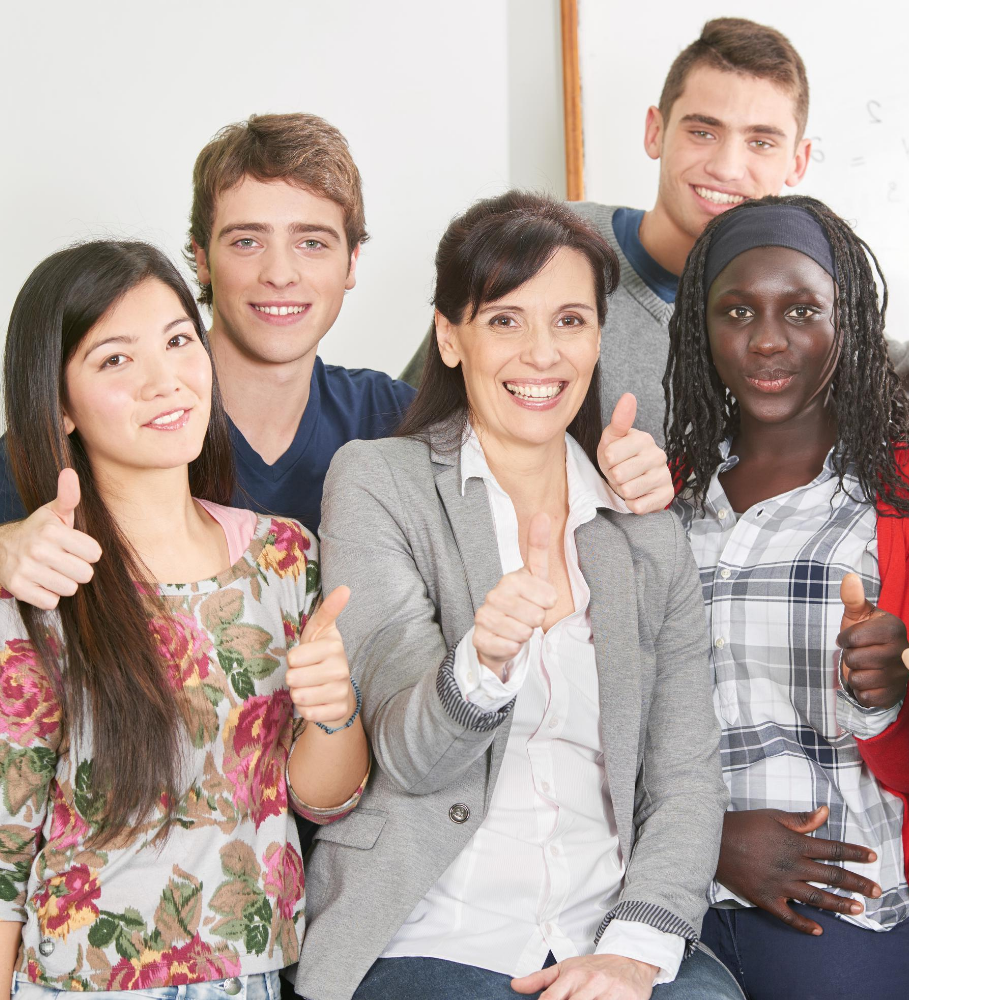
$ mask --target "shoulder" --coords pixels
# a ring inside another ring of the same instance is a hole
[[[285,566],[304,566],[306,561],[318,558],[318,542],[314,534],[300,522],[292,518],[273,516],[267,517],[260,515],[261,522],[257,536],[263,541],[265,554],[272,557],[264,559],[268,565]]]
[[[334,456],[327,475],[326,488],[360,485],[369,493],[381,493],[389,489],[397,492],[403,484],[426,491],[433,489],[433,481],[436,467],[432,457],[430,444],[425,440],[413,437],[388,437],[372,440],[353,440],[341,447]]]
[[[672,508],[640,515],[607,510],[600,511],[624,536],[636,560],[641,559],[662,560],[687,545],[684,529],[677,515]]]
[[[322,387],[331,392],[341,401],[345,394],[357,398],[379,401],[390,400],[405,408],[416,394],[414,388],[399,379],[394,379],[384,372],[368,369],[349,369],[341,366],[324,364],[318,361],[316,371]]]
[[[614,213],[620,206],[610,206],[594,202],[565,202],[566,206],[579,215],[591,222],[598,224],[604,221],[609,222]]]

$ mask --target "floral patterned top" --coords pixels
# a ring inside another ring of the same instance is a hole
[[[166,815],[162,810],[106,847],[91,846],[103,803],[90,789],[90,732],[70,732],[10,595],[0,603],[0,919],[25,922],[16,970],[34,982],[71,990],[120,990],[162,987],[276,970],[297,961],[304,929],[304,873],[296,827],[288,806],[301,807],[286,785],[286,758],[304,723],[296,719],[284,680],[286,651],[296,641],[319,593],[316,538],[295,521],[260,516],[248,549],[236,564],[216,578],[190,585],[161,585],[159,590],[173,616],[151,624],[168,667],[171,682],[186,701],[183,792],[166,840],[151,844]],[[310,817],[326,823],[353,809],[361,790],[345,805]]]

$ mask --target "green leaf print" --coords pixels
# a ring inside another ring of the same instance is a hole
[[[247,672],[240,670],[232,673],[230,677],[230,682],[234,692],[241,699],[246,700],[255,695],[256,690],[253,680]]]
[[[126,928],[120,925],[115,936],[115,946],[120,956],[129,960],[137,959],[140,955],[140,951],[133,943]]]
[[[229,940],[239,940],[243,938],[247,929],[247,921],[242,919],[234,918],[218,924],[212,927],[212,933]]]
[[[272,908],[270,903],[266,897],[261,896],[259,900],[245,910],[245,917],[249,920],[258,920],[270,926],[272,918]]]
[[[320,577],[318,561],[313,560],[308,560],[306,567],[306,594],[307,596],[317,591],[319,587]]]
[[[258,955],[263,953],[267,945],[269,937],[269,926],[257,923],[248,927],[244,939],[244,944],[248,953]]]
[[[209,595],[200,605],[201,618],[204,625],[210,632],[216,633],[225,627],[241,619],[244,612],[244,595],[239,589],[229,588],[224,588]]]
[[[18,898],[20,891],[6,872],[0,874],[0,900],[7,902],[11,902]]]
[[[88,934],[88,944],[100,949],[105,949],[114,939],[120,929],[120,924],[109,917],[102,915],[91,927]]]
[[[84,760],[79,765],[74,782],[74,803],[77,810],[86,821],[92,824],[98,820],[103,806],[103,797],[94,789],[92,781],[92,761]]]

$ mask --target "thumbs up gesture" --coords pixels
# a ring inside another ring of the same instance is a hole
[[[299,644],[288,651],[286,681],[294,704],[304,719],[335,727],[344,724],[355,711],[356,701],[350,679],[350,671],[341,636],[337,626],[337,619],[348,603],[350,592],[346,586],[339,586],[333,590],[313,613],[302,631]]]
[[[840,596],[844,609],[837,644],[841,648],[840,673],[843,686],[850,691],[863,707],[887,709],[898,703],[904,695],[908,679],[908,670],[902,654],[909,647],[906,627],[899,618],[872,605],[865,597],[862,581],[857,574],[849,573],[841,581]]]
[[[547,611],[555,606],[558,594],[555,587],[549,580],[549,550],[551,538],[551,522],[548,514],[536,513],[529,522],[525,565],[519,570],[506,574],[488,594],[476,614],[472,642],[481,663],[503,679],[506,665],[515,658],[536,627],[540,627],[544,622]]]
[[[101,547],[91,536],[74,528],[75,511],[81,496],[78,474],[68,467],[59,474],[56,498],[36,510],[25,520],[0,527],[0,584],[15,597],[41,609],[52,610],[58,605],[60,597],[73,595],[81,584],[89,582],[93,576],[93,566],[101,557]]]
[[[597,452],[600,467],[608,482],[633,513],[646,513],[664,508],[673,500],[674,490],[665,452],[657,446],[651,435],[633,428],[637,410],[636,396],[626,392],[619,400],[613,412],[609,425],[604,429]]]

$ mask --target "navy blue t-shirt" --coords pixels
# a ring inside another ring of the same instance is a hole
[[[296,518],[316,534],[319,525],[323,483],[333,454],[345,443],[354,439],[374,439],[392,434],[416,393],[412,387],[381,372],[326,365],[317,357],[313,370],[308,401],[291,446],[273,465],[267,466],[228,417],[237,480],[247,496],[238,491],[231,505],[270,514]],[[0,442],[0,524],[26,516],[9,471],[5,442]]]
[[[678,276],[667,270],[652,258],[643,246],[639,237],[639,227],[645,213],[641,210],[628,208],[618,208],[612,216],[612,228],[623,253],[629,263],[650,289],[665,302],[674,303],[679,281]]]

